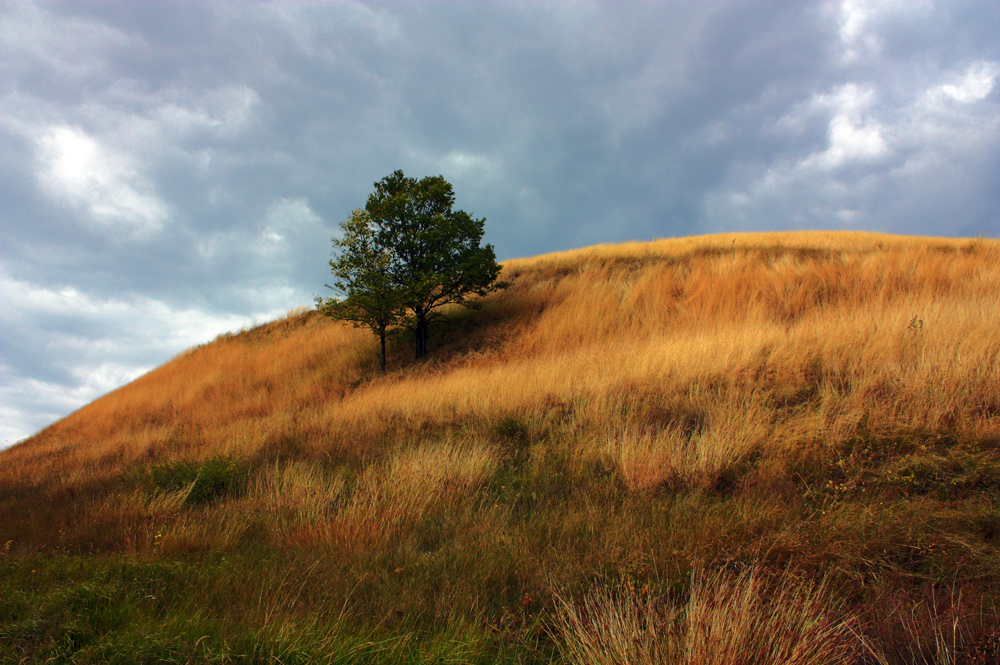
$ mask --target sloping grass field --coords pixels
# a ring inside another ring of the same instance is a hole
[[[416,363],[406,334],[391,346],[387,374],[379,373],[375,338],[307,310],[200,345],[0,454],[0,662],[207,662],[700,664],[801,663],[1000,663],[1000,241],[920,238],[837,232],[720,235],[588,248],[505,263],[508,289],[484,300],[480,311],[450,311],[452,322],[432,334],[429,359]]]

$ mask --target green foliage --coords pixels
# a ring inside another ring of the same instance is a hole
[[[152,484],[156,489],[170,491],[187,489],[185,505],[197,505],[240,494],[245,488],[248,472],[246,465],[239,461],[224,457],[215,457],[200,463],[195,461],[185,460],[153,466],[149,473]]]
[[[526,425],[515,415],[510,415],[499,418],[494,427],[495,432],[502,438],[511,442],[522,443],[528,439],[528,430]]]
[[[337,253],[330,263],[336,282],[330,287],[343,296],[342,300],[318,299],[318,306],[333,317],[369,327],[379,336],[384,350],[386,336],[398,327],[407,313],[415,333],[416,357],[423,357],[427,352],[427,331],[440,307],[450,304],[475,307],[473,296],[481,297],[507,285],[497,281],[501,270],[491,245],[481,246],[486,218],[476,219],[464,211],[453,211],[454,195],[452,185],[441,176],[429,176],[417,181],[398,170],[377,183],[363,210],[357,210],[341,225],[343,236],[333,241]]]
[[[509,415],[500,418],[494,425],[494,432],[498,435],[505,460],[517,466],[523,465],[529,457],[531,443],[527,426],[521,419],[514,415]]]

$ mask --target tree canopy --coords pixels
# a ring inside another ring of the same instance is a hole
[[[330,287],[342,295],[341,299],[319,299],[319,307],[332,316],[369,327],[381,339],[383,370],[385,361],[385,339],[402,325],[410,325],[414,332],[416,358],[426,356],[428,330],[441,306],[451,304],[476,307],[474,296],[484,296],[506,285],[498,280],[501,268],[491,245],[481,245],[486,218],[476,219],[462,210],[453,210],[454,196],[452,185],[441,176],[428,176],[416,181],[398,170],[377,183],[363,210],[356,210],[341,226],[343,236],[334,239],[335,255],[329,263],[337,281]]]

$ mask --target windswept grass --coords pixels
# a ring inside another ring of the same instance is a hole
[[[332,662],[584,662],[686,663],[743,662],[988,663],[1000,660],[1000,510],[1000,242],[839,233],[728,234],[599,247],[506,262],[503,276],[512,286],[435,332],[428,360],[414,363],[406,336],[390,348],[387,375],[380,374],[372,336],[305,310],[195,348],[0,454],[0,542],[7,607],[0,656],[112,661],[144,640],[157,645],[146,660]],[[102,618],[108,596],[132,608],[132,628],[118,630]],[[167,601],[143,611],[147,576]],[[28,569],[50,571],[38,585]]]
[[[597,588],[578,601],[558,598],[559,632],[565,643],[568,662],[578,665],[655,665],[663,663],[682,665],[730,665],[734,663],[782,663],[786,665],[830,665],[853,661],[865,651],[865,645],[856,630],[857,619],[843,617],[844,612],[830,601],[824,581],[803,581],[787,573],[770,580],[758,567],[735,574],[723,570],[712,573],[693,572],[690,586],[683,600],[657,596],[647,589],[637,590],[630,583],[613,589]]]

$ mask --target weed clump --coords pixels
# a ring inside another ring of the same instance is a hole
[[[503,458],[506,462],[515,467],[523,466],[529,458],[531,442],[528,428],[522,419],[513,415],[508,415],[500,418],[496,421],[493,430],[499,440]]]
[[[149,478],[153,489],[163,492],[185,491],[183,503],[190,506],[210,503],[224,498],[240,496],[245,492],[248,478],[248,467],[244,462],[228,457],[214,457],[201,462],[186,460],[156,465],[149,469]]]

